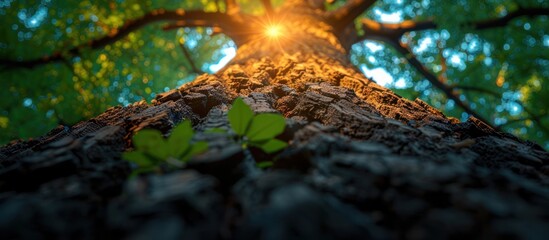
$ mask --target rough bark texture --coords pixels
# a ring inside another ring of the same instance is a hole
[[[16,142],[0,148],[0,231],[3,239],[35,239],[44,238],[89,239],[121,238],[154,239],[418,239],[516,238],[543,239],[549,235],[549,154],[537,145],[494,130],[474,118],[461,122],[449,118],[420,100],[408,101],[367,79],[350,64],[331,27],[323,22],[314,9],[294,5],[286,11],[285,21],[291,23],[285,30],[286,37],[276,40],[258,39],[240,47],[234,61],[215,75],[203,75],[175,90],[158,95],[152,104],[141,102],[125,107],[113,107],[97,117],[68,128],[62,126],[35,140]],[[142,128],[156,128],[167,134],[173,126],[185,119],[191,119],[197,131],[195,139],[208,141],[210,148],[206,153],[191,160],[184,169],[160,175],[151,174],[128,180],[131,166],[120,158],[120,153],[131,148],[131,136]],[[280,138],[291,144],[279,154],[268,155],[254,148],[244,152],[228,135],[204,131],[216,127],[229,129],[226,114],[233,99],[241,95],[255,112],[277,112],[287,117],[287,128]],[[266,170],[255,168],[255,162],[274,160],[274,166]]]

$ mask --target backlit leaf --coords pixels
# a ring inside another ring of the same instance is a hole
[[[170,152],[171,157],[178,158],[189,149],[189,143],[194,133],[191,123],[188,119],[178,125],[173,129],[171,134],[167,142],[169,146]]]
[[[208,146],[207,142],[200,141],[193,144],[190,149],[183,157],[181,160],[184,162],[188,161],[192,157],[203,152],[207,150]]]
[[[232,107],[228,113],[228,117],[231,127],[237,135],[241,136],[245,134],[254,114],[250,107],[243,102],[242,98],[237,98],[233,103]]]
[[[254,117],[246,134],[246,135],[250,141],[255,142],[261,141],[268,140],[275,137],[283,132],[285,127],[285,118],[278,114],[267,113],[259,114]]]
[[[148,151],[152,149],[154,149],[159,145],[160,145],[165,141],[160,131],[153,129],[143,129],[136,133],[133,137],[133,144],[136,148],[137,150],[144,151]]]
[[[271,161],[263,161],[265,162],[260,162],[256,164],[256,167],[258,168],[265,169],[263,168],[268,168],[273,166],[273,162]]]
[[[287,147],[289,145],[285,142],[277,139],[271,139],[261,144],[254,144],[252,145],[257,146],[260,148],[265,152],[270,154],[281,150]]]

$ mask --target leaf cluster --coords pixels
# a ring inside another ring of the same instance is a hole
[[[255,115],[251,108],[240,98],[237,98],[234,102],[232,107],[228,113],[228,118],[232,129],[241,140],[243,147],[252,146],[257,147],[268,153],[273,153],[281,150],[288,146],[286,142],[276,139],[275,137],[282,133],[285,127],[285,119],[279,114],[267,113],[263,113]]]
[[[133,144],[135,148],[134,151],[124,152],[122,157],[127,160],[136,164],[139,168],[134,171],[133,175],[146,172],[159,171],[163,168],[182,168],[192,157],[204,152],[208,149],[208,144],[203,141],[191,142],[195,133],[189,120],[187,120],[173,128],[170,136],[166,139],[160,131],[153,129],[144,129],[135,134],[132,139]],[[264,113],[255,115],[251,108],[240,98],[237,98],[228,113],[228,119],[233,132],[237,135],[237,140],[245,150],[249,146],[257,147],[268,153],[273,153],[281,150],[288,146],[286,142],[274,138],[285,130],[285,120],[280,114]],[[272,164],[272,162],[267,162],[259,167],[269,167],[264,164]],[[217,132],[215,128],[211,132]]]
[[[176,126],[169,137],[165,139],[160,131],[153,129],[144,129],[135,134],[132,139],[135,150],[123,153],[123,158],[138,165],[138,170],[134,173],[148,172],[158,170],[162,164],[169,167],[181,167],[192,157],[207,150],[208,146],[206,142],[200,141],[192,143],[191,141],[194,135],[190,120],[187,120]]]

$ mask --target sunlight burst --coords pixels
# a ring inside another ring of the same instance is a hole
[[[266,28],[266,35],[272,38],[276,38],[280,36],[281,34],[281,27],[278,25],[271,25]]]

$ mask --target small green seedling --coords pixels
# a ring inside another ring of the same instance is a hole
[[[149,172],[157,170],[161,164],[165,163],[169,166],[178,168],[183,167],[185,163],[192,157],[207,150],[208,146],[206,142],[200,141],[191,144],[191,140],[194,134],[190,121],[187,120],[173,128],[170,136],[166,140],[160,131],[152,129],[144,129],[135,134],[132,139],[135,150],[130,152],[123,153],[123,158],[129,161],[137,164],[139,168],[133,174],[145,172]]]
[[[254,115],[254,113],[248,105],[241,98],[237,98],[234,102],[232,108],[229,110],[228,115],[229,122],[233,130],[241,140],[243,147],[252,146],[258,147],[267,153],[273,153],[281,150],[288,146],[286,142],[276,139],[275,137],[283,132],[285,127],[285,119],[280,114],[264,113]]]
[[[160,131],[152,129],[144,129],[135,134],[132,139],[135,150],[123,153],[123,158],[138,165],[138,169],[133,172],[132,177],[140,173],[155,171],[159,170],[162,165],[174,168],[181,168],[192,157],[207,150],[208,146],[207,143],[202,141],[191,143],[191,140],[194,134],[190,121],[187,120],[173,128],[170,136],[166,140]],[[257,147],[268,153],[273,153],[281,150],[287,147],[287,143],[277,139],[275,137],[283,132],[285,127],[285,120],[280,114],[264,113],[255,115],[251,109],[241,98],[237,98],[228,113],[228,118],[232,129],[236,134],[240,143],[244,149],[251,145]],[[272,162],[263,162],[258,164],[258,168],[267,168],[272,166]],[[207,131],[213,133],[225,133],[223,129],[215,128]]]

